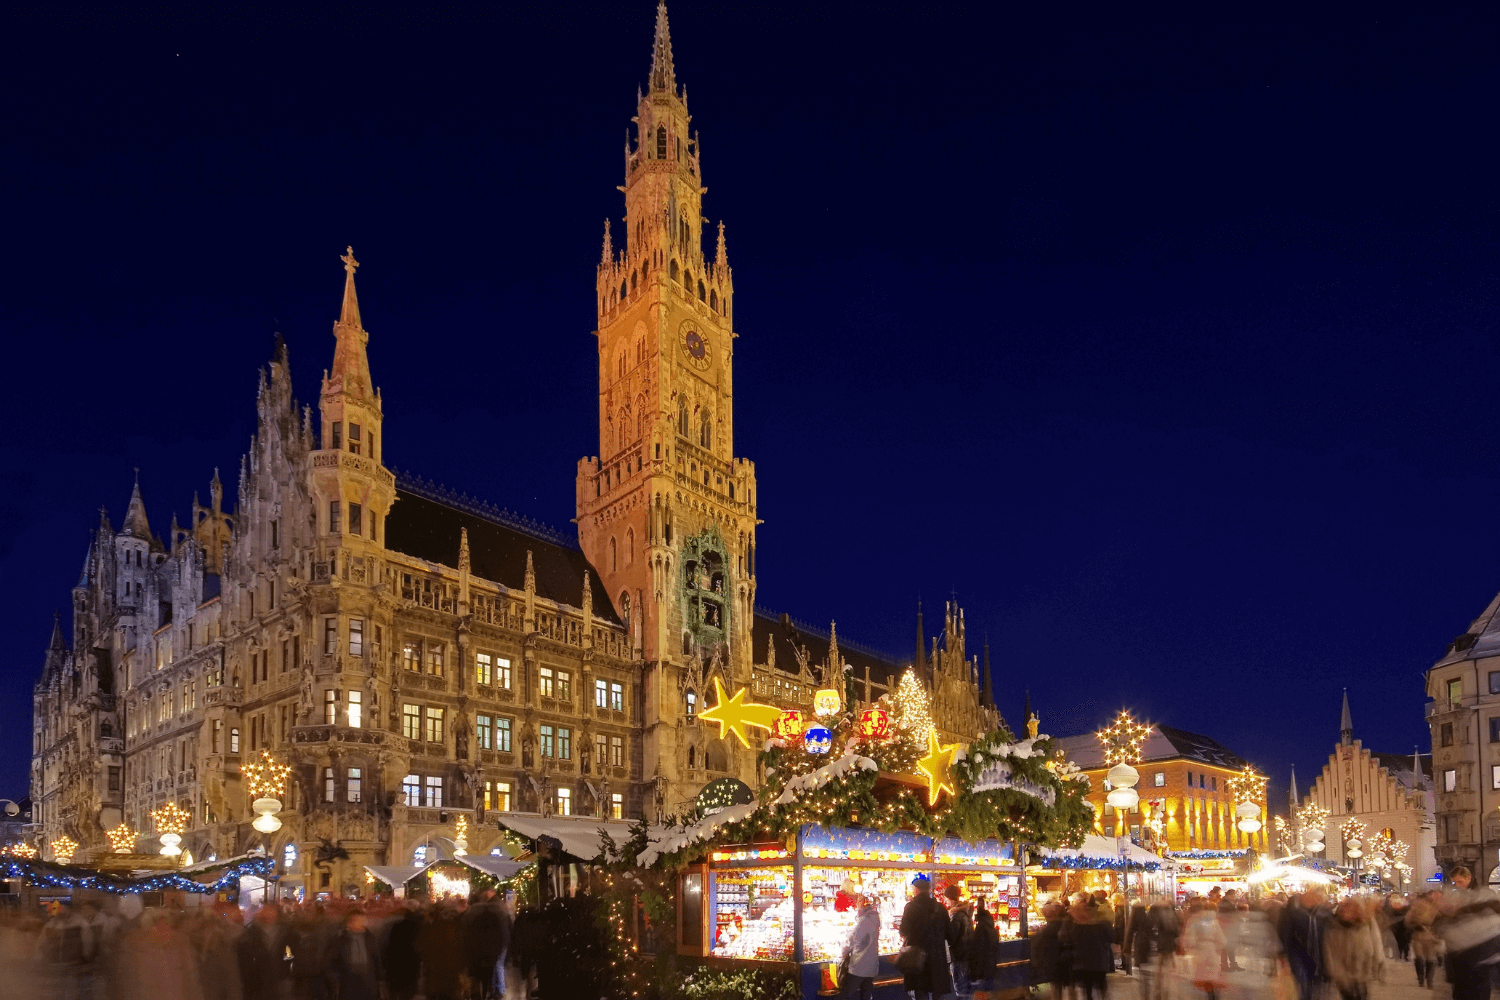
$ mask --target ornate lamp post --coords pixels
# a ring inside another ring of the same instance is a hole
[[[272,834],[283,826],[276,814],[282,810],[283,804],[281,800],[286,780],[291,769],[289,765],[277,762],[268,751],[263,750],[261,760],[248,762],[241,766],[241,772],[246,778],[248,794],[254,798],[251,807],[256,816],[251,827],[264,834]]]
[[[1139,782],[1139,773],[1133,765],[1141,761],[1144,743],[1151,733],[1151,726],[1135,721],[1128,711],[1122,710],[1112,724],[1095,734],[1105,750],[1105,763],[1112,765],[1106,777],[1106,802],[1117,811],[1116,831],[1117,847],[1122,869],[1121,887],[1128,895],[1128,826],[1124,815],[1139,804],[1140,797],[1134,786]]]

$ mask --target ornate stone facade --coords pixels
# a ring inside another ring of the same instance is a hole
[[[151,809],[175,800],[194,816],[184,846],[199,859],[262,848],[286,860],[290,881],[314,890],[357,891],[363,863],[407,864],[419,848],[448,853],[459,813],[470,817],[469,851],[488,851],[497,841],[496,810],[657,818],[684,809],[707,781],[730,775],[755,783],[755,754],[695,718],[715,677],[783,705],[808,706],[812,691],[852,674],[859,697],[872,701],[894,685],[901,663],[755,606],[755,466],[733,454],[733,290],[722,225],[712,262],[702,253],[700,148],[675,79],[664,7],[659,10],[649,89],[637,108],[637,137],[626,153],[626,235],[617,254],[608,231],[597,278],[600,454],[578,464],[578,541],[389,468],[381,396],[371,378],[350,250],[333,353],[316,412],[292,399],[288,349],[280,341],[259,383],[256,433],[240,470],[237,505],[227,512],[216,473],[206,507],[194,499],[192,524],[153,534],[138,483],[118,532],[103,513],[73,597],[72,648],[56,630],[35,692],[34,831],[43,845],[66,833],[92,851],[105,850],[104,831],[124,821],[151,841]],[[964,646],[963,614],[954,604],[932,658],[935,718],[950,737],[975,735],[999,719]],[[268,837],[253,831],[240,766],[265,749],[294,765],[280,832]]]

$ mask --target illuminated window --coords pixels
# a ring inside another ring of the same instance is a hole
[[[426,738],[428,742],[437,743],[442,743],[444,739],[444,709],[440,707],[433,707],[429,706],[426,710]]]
[[[500,657],[496,659],[495,684],[499,687],[508,690],[512,688],[511,669],[511,662],[508,658]]]
[[[556,814],[563,816],[567,816],[572,815],[572,802],[571,789],[565,788],[560,788],[556,790]]]
[[[352,728],[362,728],[362,692],[352,690],[347,693],[347,718],[348,726]]]
[[[476,654],[476,683],[483,686],[488,686],[492,684],[493,676],[493,667],[491,654],[482,652]]]
[[[611,818],[618,819],[623,819],[623,793],[611,793],[610,812]]]
[[[285,846],[283,852],[283,867],[287,870],[291,870],[295,868],[298,858],[298,854],[297,849],[294,843],[288,842]]]
[[[349,624],[349,652],[351,656],[363,656],[363,618],[351,618]]]
[[[439,644],[431,644],[428,650],[427,660],[429,673],[435,676],[442,676],[444,672],[444,647]]]
[[[496,809],[502,811],[510,811],[511,807],[511,784],[508,782],[497,782],[494,783],[494,800]]]
[[[609,760],[610,766],[617,767],[623,767],[624,747],[624,738],[620,736],[611,736],[609,747]]]
[[[443,802],[443,778],[439,776],[426,776],[424,781],[426,794],[425,805],[429,808],[442,808]]]
[[[325,724],[336,724],[338,707],[337,700],[337,691],[334,689],[325,689]]]
[[[607,747],[608,743],[606,735],[602,734],[596,734],[595,741],[594,757],[597,765],[602,768],[606,764],[607,756]]]
[[[403,642],[403,665],[404,669],[415,672],[419,671],[421,662],[420,655],[420,643],[411,639]]]
[[[1159,771],[1154,773],[1153,778],[1153,787],[1165,787],[1165,772]]]
[[[494,721],[494,738],[495,748],[498,752],[507,753],[511,752],[512,719],[497,717]]]
[[[1462,699],[1462,680],[1457,678],[1448,681],[1446,687],[1449,703],[1455,705],[1461,703]]]
[[[402,779],[402,792],[405,797],[406,804],[410,806],[416,806],[420,804],[420,798],[421,790],[419,777],[414,774],[409,774]]]
[[[543,725],[539,727],[539,747],[541,756],[550,758],[555,756],[554,747],[554,738],[553,727],[550,725]]]
[[[1457,773],[1456,769],[1448,769],[1443,772],[1443,790],[1446,792],[1452,792],[1456,791],[1457,779]]]
[[[362,768],[352,767],[347,769],[346,781],[347,791],[347,800],[352,803],[360,803],[362,799]]]
[[[487,715],[476,715],[476,742],[481,750],[492,750],[492,718]]]
[[[610,707],[612,711],[620,712],[624,712],[623,689],[623,684],[613,681],[610,685]]]
[[[323,797],[325,802],[333,802],[335,794],[335,785],[334,772],[332,767],[324,767],[323,774],[324,793]]]
[[[415,740],[421,738],[421,711],[419,705],[407,703],[403,705],[403,737]]]
[[[685,710],[687,718],[691,719],[696,717],[697,703],[696,692],[688,691],[685,697]]]
[[[568,671],[558,670],[556,680],[557,698],[561,701],[571,701],[571,676]]]
[[[229,746],[229,753],[234,754],[238,754],[240,750],[240,735],[238,727],[230,729]]]
[[[553,668],[545,666],[539,668],[539,692],[542,697],[550,698],[555,697],[555,684]]]
[[[595,706],[598,708],[607,708],[609,703],[608,700],[608,682],[602,679],[595,682]]]

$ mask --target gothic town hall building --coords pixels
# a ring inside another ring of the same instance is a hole
[[[182,846],[199,861],[262,849],[286,861],[286,882],[316,891],[359,892],[362,864],[409,864],[417,851],[450,848],[458,816],[468,818],[470,851],[489,851],[499,839],[496,812],[657,819],[684,810],[707,781],[735,776],[755,785],[755,755],[695,719],[715,676],[761,700],[806,707],[815,688],[851,669],[863,700],[890,690],[904,665],[756,607],[756,467],[733,450],[734,287],[721,223],[712,255],[704,253],[699,150],[675,75],[665,9],[659,7],[648,91],[640,98],[625,164],[626,227],[616,240],[606,228],[598,276],[599,453],[577,465],[576,540],[390,468],[384,440],[382,398],[369,366],[350,250],[331,358],[315,411],[292,398],[288,348],[280,341],[258,384],[256,432],[241,465],[236,502],[228,509],[217,472],[189,524],[153,531],[138,481],[117,528],[103,510],[72,595],[70,620],[55,629],[34,696],[33,833],[42,851],[64,834],[80,844],[79,860],[109,850],[104,831],[125,822],[154,850],[150,811],[174,801],[192,816]],[[919,621],[915,666],[932,693],[936,722],[951,737],[972,737],[998,721],[984,666],[967,652],[962,611],[948,607],[941,634],[927,648]],[[240,766],[267,750],[293,767],[278,833],[257,834]]]

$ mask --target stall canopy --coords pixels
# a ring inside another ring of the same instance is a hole
[[[553,839],[559,843],[563,852],[581,862],[592,862],[604,852],[604,845],[601,832],[607,834],[618,845],[623,845],[631,837],[631,824],[618,821],[608,821],[592,817],[548,817],[502,813],[498,818],[499,826],[533,842],[544,837]]]
[[[419,866],[365,866],[365,870],[382,882],[393,887],[403,886],[426,871],[429,865]]]
[[[1060,857],[1069,857],[1096,858],[1109,861],[1118,861],[1120,857],[1120,841],[1094,834],[1087,834],[1079,848],[1073,849],[1058,849],[1046,853]],[[1162,863],[1162,858],[1126,839],[1124,843],[1125,856],[1130,863]]]
[[[471,868],[502,880],[511,878],[529,866],[534,862],[520,862],[491,855],[460,855],[456,860]]]

